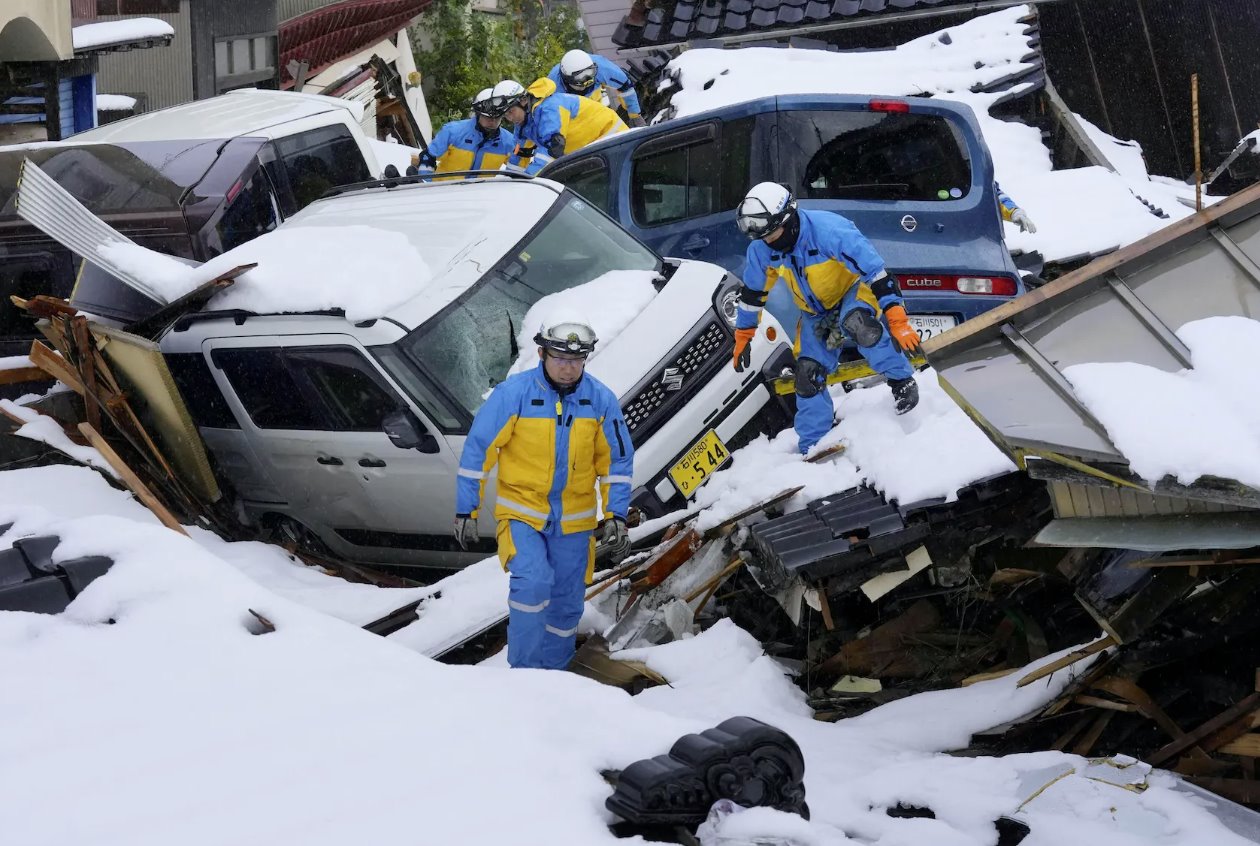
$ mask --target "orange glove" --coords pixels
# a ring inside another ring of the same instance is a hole
[[[751,362],[751,353],[749,345],[756,333],[756,328],[735,329],[735,341],[733,361],[733,365],[736,372],[742,372]]]
[[[900,305],[892,305],[884,310],[891,333],[901,348],[908,354],[916,354],[921,352],[920,339],[915,329],[909,324],[904,307]]]

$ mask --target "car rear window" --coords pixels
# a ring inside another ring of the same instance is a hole
[[[945,201],[965,198],[971,186],[971,167],[967,147],[955,126],[943,116],[897,112],[826,110],[800,110],[779,112],[779,155],[784,178],[802,198],[819,199]]]
[[[186,190],[198,182],[217,158],[222,141],[185,141],[168,141],[34,147],[0,152],[0,216],[15,215],[14,194],[22,160],[28,158],[95,214],[177,209]]]

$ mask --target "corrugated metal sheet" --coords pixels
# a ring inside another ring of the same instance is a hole
[[[194,99],[192,41],[191,21],[189,11],[190,0],[182,0],[179,14],[161,14],[147,15],[167,21],[176,30],[170,45],[150,49],[104,54],[99,57],[98,92],[105,94],[123,94],[138,98],[137,112],[150,111],[184,103]],[[108,16],[101,20],[120,20],[126,17]]]
[[[1022,466],[1028,456],[1039,456],[1087,473],[1127,474],[1127,462],[1100,424],[1074,394],[1062,371],[1069,365],[1092,362],[1135,362],[1172,372],[1191,366],[1189,352],[1174,333],[1184,324],[1207,317],[1236,315],[1260,320],[1260,186],[1256,186],[971,321],[924,344],[942,384],[987,434]],[[1257,492],[1233,482],[1246,499]]]
[[[99,219],[29,159],[23,163],[18,183],[15,207],[19,216],[79,256],[90,257],[91,262],[156,302],[164,305],[168,300],[146,282],[101,254],[99,247],[118,245],[138,245]]]

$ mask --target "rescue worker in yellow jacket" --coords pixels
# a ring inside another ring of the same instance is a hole
[[[521,160],[527,161],[540,151],[554,159],[577,151],[607,135],[625,131],[629,128],[614,111],[598,101],[558,91],[554,81],[544,77],[535,81],[527,90],[514,80],[505,80],[494,87],[492,100],[504,109],[504,117],[515,126],[516,152]]]
[[[512,134],[501,126],[502,112],[492,107],[492,89],[483,89],[472,103],[473,117],[464,120],[448,122],[437,133],[421,158],[419,171],[440,173],[456,171],[498,170],[512,154],[515,144]]]
[[[577,627],[583,611],[585,587],[593,575],[597,520],[596,485],[605,517],[601,534],[615,564],[627,555],[630,545],[626,528],[634,449],[615,394],[583,369],[598,340],[594,332],[580,317],[556,315],[534,337],[541,361],[536,369],[511,376],[495,387],[474,419],[462,451],[457,482],[455,538],[463,549],[479,541],[477,519],[487,477],[497,463],[496,537],[500,562],[511,575],[509,589],[508,662],[511,667],[565,669],[574,655]]]

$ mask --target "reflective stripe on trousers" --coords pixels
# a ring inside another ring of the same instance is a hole
[[[498,535],[500,547],[512,550],[506,563],[510,575],[509,591],[508,658],[509,666],[560,669],[567,667],[575,652],[575,637],[584,604],[586,574],[593,552],[592,534],[589,530],[565,535],[555,526],[546,531],[538,531],[518,519],[500,522]]]

